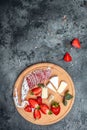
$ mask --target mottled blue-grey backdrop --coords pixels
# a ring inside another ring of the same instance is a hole
[[[87,130],[87,1],[85,0],[0,0],[0,130],[58,130]],[[18,75],[27,67],[33,64],[39,62],[51,62],[56,64],[62,67],[69,73],[73,80],[75,85],[76,92],[76,96],[74,105],[72,109],[68,115],[64,119],[57,123],[50,126],[38,126],[28,122],[19,115],[15,108],[12,98],[13,85]],[[78,37],[80,40],[82,48],[78,49],[73,48],[70,43],[74,37]],[[69,63],[64,62],[62,59],[66,51],[70,52],[73,58],[73,61]]]

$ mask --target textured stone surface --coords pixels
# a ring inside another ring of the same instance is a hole
[[[87,0],[71,0],[73,1],[67,0],[0,0],[0,130],[38,130],[54,130],[52,129],[59,130],[87,130]],[[17,77],[26,67],[39,62],[51,62],[61,66],[70,74],[74,82],[76,91],[76,97],[74,105],[72,109],[68,115],[61,121],[57,123],[50,126],[37,126],[30,123],[25,120],[19,115],[14,106],[12,96],[13,86],[15,81]],[[79,50],[72,47],[70,44],[71,40],[75,37],[77,37],[81,40],[82,49]],[[64,54],[67,51],[69,51],[73,57],[73,61],[69,63],[65,63],[62,59]],[[66,19],[63,18],[66,17]]]

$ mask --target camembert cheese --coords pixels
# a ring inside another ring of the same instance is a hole
[[[50,89],[55,92],[56,92],[56,90],[50,82],[49,82],[46,87]]]
[[[58,76],[53,76],[50,80],[50,81],[54,86],[57,90],[58,88]]]
[[[61,94],[66,88],[67,87],[67,83],[65,81],[61,81],[61,82],[58,89],[57,88],[57,92]]]

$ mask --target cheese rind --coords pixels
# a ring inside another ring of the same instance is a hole
[[[15,96],[13,96],[14,101],[16,106],[20,108],[24,108],[26,105],[27,103],[29,106],[29,102],[25,100],[23,102],[22,100],[20,104],[18,100],[18,95],[17,88],[15,88],[14,92]]]
[[[29,87],[26,79],[25,77],[22,85],[21,94],[21,99],[24,100],[25,100],[26,97],[29,91]]]
[[[66,88],[67,87],[67,83],[64,81],[63,80],[60,84],[58,90],[57,88],[57,92],[61,94]]]
[[[48,97],[48,88],[44,87],[42,89],[42,98],[47,99]]]
[[[58,79],[59,81],[58,76],[53,76],[50,80],[50,81],[54,86],[57,90],[58,88]]]
[[[46,87],[52,90],[52,91],[56,92],[56,89],[54,89],[53,85],[49,82]]]

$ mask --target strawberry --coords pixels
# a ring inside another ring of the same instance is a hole
[[[23,109],[28,112],[32,112],[32,109],[30,105],[28,105]]]
[[[73,47],[80,49],[81,47],[81,46],[80,42],[78,38],[74,38],[76,39],[73,39],[72,44]]]
[[[28,101],[31,107],[34,108],[38,108],[38,110],[40,106],[39,105],[36,99],[30,98]]]
[[[54,101],[51,105],[51,111],[56,115],[58,115],[60,112],[60,107],[59,103],[55,102]]]
[[[42,104],[42,100],[41,96],[38,96],[37,99],[38,104],[41,105]]]
[[[45,114],[50,114],[48,115],[52,114],[52,113],[49,108],[46,104],[41,104],[40,107],[42,113]]]
[[[72,59],[71,55],[67,52],[66,52],[63,58],[64,60],[64,61],[68,62],[72,61]]]
[[[40,119],[41,117],[41,115],[40,110],[36,109],[35,108],[33,115],[35,119]]]
[[[42,90],[42,88],[40,87],[35,87],[37,88],[33,88],[31,91],[32,96],[33,95],[37,95],[41,94]]]

